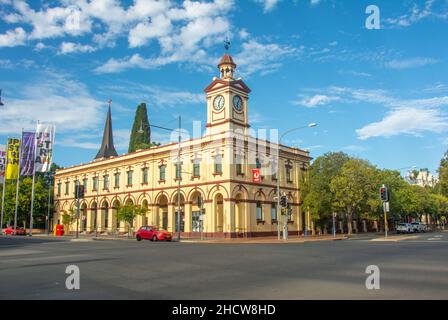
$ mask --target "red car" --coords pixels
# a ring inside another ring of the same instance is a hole
[[[2,230],[2,233],[6,235],[14,235],[14,228],[12,227],[7,227],[7,228]],[[17,227],[16,230],[16,235],[26,235],[26,233],[25,229]]]
[[[150,226],[143,226],[137,231],[136,236],[137,241],[145,240],[156,241],[171,241],[172,239],[172,235],[171,233],[164,230],[159,230],[158,227]]]

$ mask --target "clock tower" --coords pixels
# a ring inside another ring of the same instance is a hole
[[[241,79],[242,78],[235,79],[235,70],[237,66],[229,54],[225,54],[221,59],[218,65],[220,76],[219,78],[214,77],[212,82],[205,90],[207,101],[207,123],[206,125],[208,134],[213,134],[236,130],[242,130],[244,133],[249,126],[248,121],[248,96],[251,91]]]

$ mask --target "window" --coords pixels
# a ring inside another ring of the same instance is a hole
[[[133,182],[133,171],[131,170],[127,172],[127,186],[132,186]]]
[[[76,192],[76,189],[78,185],[79,187],[79,182],[80,181],[76,180],[74,182],[74,192]]]
[[[215,158],[215,166],[214,170],[215,174],[222,174],[222,157],[221,155],[217,155]]]
[[[236,158],[236,174],[239,175],[243,175],[243,167],[242,162],[243,164],[243,157],[241,155],[237,155]]]
[[[286,174],[286,181],[288,182],[292,182],[291,171],[291,165],[287,165],[285,166]]]
[[[195,159],[193,165],[193,176],[195,177],[199,177],[200,175],[200,161],[199,159]]]
[[[161,165],[159,168],[159,180],[163,180],[163,182],[166,178],[166,165]]]
[[[57,186],[57,196],[61,196],[61,183],[58,183]]]
[[[96,176],[92,178],[93,182],[93,191],[97,191],[98,189],[98,177]]]
[[[256,158],[256,168],[259,169],[262,167],[261,163],[259,159],[260,158]]]
[[[271,206],[271,219],[273,220],[277,220],[277,203],[272,203]]]
[[[69,185],[70,183],[69,182],[65,182],[65,195],[68,195],[69,193]]]
[[[148,182],[148,168],[144,168],[142,171],[142,183],[147,184]]]
[[[109,175],[104,175],[103,178],[103,189],[105,190],[109,190]]]
[[[256,216],[257,220],[263,220],[262,207],[262,203],[261,201],[257,201],[256,204]]]
[[[84,178],[83,181],[84,190],[86,191],[87,189],[88,179],[86,178]]]
[[[176,172],[175,177],[177,180],[182,179],[182,164],[180,164],[176,163],[175,166]]]
[[[115,182],[114,180],[114,186],[115,188],[119,188],[120,182],[120,173],[115,173],[114,178]]]

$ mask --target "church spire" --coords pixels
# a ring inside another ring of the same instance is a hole
[[[96,159],[107,158],[111,157],[116,156],[118,155],[114,147],[113,138],[112,128],[111,109],[111,100],[109,97],[108,104],[109,104],[105,127],[104,130],[102,144],[98,153],[95,158]]]

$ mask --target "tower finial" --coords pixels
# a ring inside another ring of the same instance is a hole
[[[231,47],[231,43],[228,37],[226,37],[226,39],[224,41],[224,47],[226,51],[229,51],[230,47]]]
[[[2,91],[0,88],[0,106],[4,106],[4,103],[2,101],[2,96],[1,98]]]

